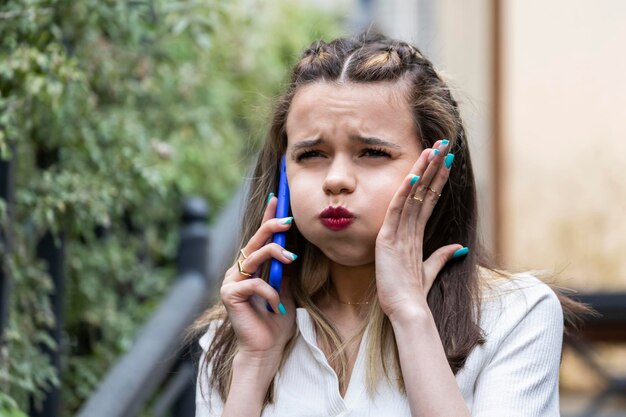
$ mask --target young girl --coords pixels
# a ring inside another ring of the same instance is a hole
[[[258,159],[243,222],[241,246],[220,287],[221,302],[205,313],[193,327],[203,335],[197,390],[197,416],[403,416],[546,417],[559,415],[558,378],[565,318],[585,310],[529,273],[513,275],[494,269],[478,240],[476,191],[466,136],[456,100],[433,66],[414,46],[379,35],[363,34],[355,37],[315,43],[303,53],[292,72],[291,83],[274,112],[272,127]],[[292,216],[285,219],[274,219],[277,201],[271,192],[277,189],[280,161],[285,153]],[[285,263],[283,285],[279,294],[267,283],[271,258]],[[273,234],[287,231],[287,251],[272,242]],[[265,309],[268,301],[276,313]]]

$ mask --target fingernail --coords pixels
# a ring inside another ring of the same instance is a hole
[[[287,224],[292,223],[293,219],[293,217],[288,217],[286,218],[285,218],[281,220],[280,221],[281,224]]]
[[[432,161],[439,152],[440,151],[436,149],[429,155],[428,162]]]
[[[290,259],[294,261],[299,257],[295,254],[285,250],[282,250],[282,253],[285,257]]]
[[[447,169],[450,169],[454,160],[454,154],[450,153],[449,152],[445,159],[445,165]]]
[[[268,203],[269,205],[269,202],[274,195],[274,193],[272,192],[270,192],[267,199],[266,205],[266,207]]]
[[[456,258],[467,255],[469,251],[469,249],[468,247],[464,247],[454,252],[452,258]]]
[[[411,187],[413,185],[419,180],[420,176],[415,175],[411,178],[410,183]]]
[[[286,315],[286,310],[283,304],[281,302],[278,307],[279,307],[279,310],[282,315]]]
[[[442,148],[448,145],[449,143],[449,141],[445,139],[443,140],[442,140],[439,146],[439,148]]]

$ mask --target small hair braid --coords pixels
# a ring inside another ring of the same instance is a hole
[[[295,66],[292,75],[292,83],[298,83],[327,77],[332,78],[338,76],[341,67],[339,63],[342,58],[341,50],[337,50],[336,44],[329,45],[323,41],[318,40],[307,48],[302,54],[298,62]]]
[[[314,45],[306,50],[304,54],[305,57],[311,56],[318,59],[323,60],[330,56],[329,45],[321,40],[317,40]]]
[[[437,81],[441,87],[443,97],[451,106],[455,117],[459,122],[457,125],[457,133],[455,138],[451,138],[451,146],[450,151],[456,154],[456,150],[467,146],[466,139],[466,133],[463,124],[460,122],[461,118],[458,102],[453,97],[448,84],[435,68],[432,62],[428,59],[424,57],[418,49],[409,44],[401,44],[402,47],[405,48],[410,59],[415,60],[418,65],[420,65],[427,76]],[[456,170],[465,173],[468,169],[467,164],[465,159],[461,157],[462,152],[455,160]],[[450,182],[445,187],[451,187]],[[462,174],[460,178],[466,178]],[[460,184],[462,187],[466,184]]]
[[[405,42],[401,42],[397,44],[396,49],[402,60],[410,63],[414,61],[418,63],[424,59],[423,55],[413,46]]]

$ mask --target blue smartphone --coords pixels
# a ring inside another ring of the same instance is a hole
[[[277,199],[278,199],[275,218],[283,218],[288,216],[290,205],[290,194],[286,172],[286,156],[282,155],[281,162]],[[269,277],[269,284],[280,294],[283,272],[283,263],[276,259],[272,259],[271,261]],[[273,237],[273,241],[285,249],[286,237],[286,232],[275,233]],[[269,303],[267,303],[267,311],[274,312]]]

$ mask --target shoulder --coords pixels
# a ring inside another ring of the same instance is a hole
[[[526,272],[495,277],[494,274],[482,274],[481,311],[481,327],[487,332],[500,332],[507,333],[520,326],[533,327],[544,327],[548,326],[557,331],[562,331],[563,323],[563,312],[559,298],[551,287],[530,272]]]
[[[471,412],[473,416],[529,415],[558,416],[558,381],[562,348],[563,318],[560,300],[550,286],[532,273],[498,275],[482,289],[481,326],[485,332],[486,343],[477,347],[461,378],[471,390],[473,397]]]
[[[513,274],[506,274],[500,275],[481,268],[480,276],[481,286],[481,300],[487,304],[507,302],[532,304],[543,301],[548,304],[553,304],[559,302],[557,295],[551,287],[531,272],[525,272]]]

